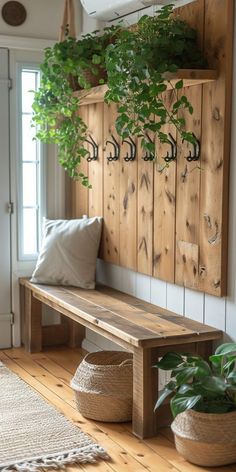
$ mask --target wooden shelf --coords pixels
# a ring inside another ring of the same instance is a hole
[[[211,82],[216,80],[218,76],[217,70],[212,70],[184,69],[180,69],[175,73],[167,73],[165,76],[167,81],[171,80],[172,86],[178,81],[182,79],[184,83],[184,87],[189,87],[206,83]],[[81,105],[87,105],[89,104],[103,102],[105,93],[108,89],[107,85],[103,85],[95,87],[88,90],[84,90],[74,93],[79,97],[81,101]],[[167,89],[171,89],[173,87],[167,82]]]

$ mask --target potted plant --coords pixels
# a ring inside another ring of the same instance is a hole
[[[185,95],[178,96],[177,91],[183,87],[183,81],[179,80],[172,88],[175,95],[175,99],[170,109],[167,108],[163,94],[167,89],[166,77],[181,68],[202,68],[207,65],[198,47],[196,31],[178,17],[173,15],[173,5],[167,5],[162,8],[157,15],[151,16],[146,15],[141,18],[135,27],[121,31],[118,39],[115,44],[108,46],[106,53],[106,65],[108,76],[108,90],[105,97],[107,102],[116,102],[119,106],[118,111],[119,115],[116,122],[117,131],[125,140],[129,135],[142,137],[141,143],[143,148],[150,153],[155,153],[155,139],[152,143],[149,136],[154,132],[161,142],[169,142],[169,137],[163,128],[165,124],[173,124],[184,140],[194,143],[195,139],[192,133],[185,130],[185,120],[177,114],[182,109],[187,109],[192,115],[193,109]]]
[[[236,461],[236,355],[236,343],[226,343],[221,345],[216,349],[215,354],[210,356],[208,362],[199,356],[194,356],[190,354],[180,354],[176,352],[169,352],[154,366],[164,370],[171,370],[171,380],[167,383],[156,404],[155,409],[159,407],[167,396],[171,395],[170,405],[174,420],[171,426],[175,436],[175,442],[178,452],[191,462],[204,466],[217,466],[232,463]]]
[[[79,89],[88,89],[97,84],[102,84],[106,81],[105,62],[105,51],[110,42],[114,41],[120,28],[118,25],[103,29],[102,35],[98,30],[79,39],[68,37],[65,41],[57,43],[52,47],[45,50],[44,60],[41,66],[42,76],[39,89],[35,94],[33,106],[34,113],[33,122],[36,127],[36,138],[45,143],[54,143],[58,145],[58,155],[59,161],[71,177],[81,179],[82,185],[89,186],[87,176],[80,172],[79,167],[82,158],[86,157],[88,152],[84,144],[87,138],[87,126],[79,115],[80,99],[74,92]]]
[[[39,90],[36,94],[33,106],[34,112],[34,122],[37,129],[36,137],[46,143],[58,143],[59,161],[71,177],[81,179],[83,185],[88,186],[88,180],[79,169],[80,161],[89,153],[84,144],[87,138],[87,127],[79,115],[80,99],[74,91],[79,88],[87,89],[95,85],[94,77],[99,85],[107,82],[108,90],[105,96],[105,101],[119,104],[116,125],[117,132],[124,139],[131,135],[141,137],[142,148],[149,153],[155,155],[155,139],[150,139],[150,132],[155,134],[163,142],[169,143],[169,137],[163,127],[167,124],[173,124],[181,135],[182,139],[194,143],[196,139],[192,133],[185,130],[185,121],[179,114],[180,109],[186,109],[193,114],[193,109],[185,95],[179,96],[176,92],[183,87],[183,81],[179,80],[172,88],[176,98],[171,108],[167,109],[163,95],[167,88],[166,74],[172,74],[181,67],[198,68],[206,65],[197,46],[197,33],[187,23],[172,15],[172,6],[168,5],[163,7],[154,17],[144,15],[135,27],[126,29],[119,25],[105,28],[103,32],[96,31],[79,39],[69,38],[46,49],[42,67],[42,79]]]

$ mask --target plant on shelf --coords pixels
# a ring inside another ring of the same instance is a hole
[[[88,154],[85,144],[88,132],[86,124],[79,115],[80,99],[75,89],[88,89],[95,85],[107,83],[108,89],[104,101],[118,104],[118,117],[116,121],[116,130],[123,140],[130,136],[138,136],[145,151],[155,156],[155,139],[150,139],[150,133],[154,133],[160,141],[169,143],[169,137],[164,128],[165,124],[173,124],[184,140],[194,143],[196,139],[192,133],[185,130],[185,120],[179,114],[179,110],[186,109],[193,114],[193,109],[186,96],[177,93],[183,86],[183,81],[179,80],[172,86],[175,99],[171,107],[167,108],[163,94],[167,89],[166,78],[181,68],[204,68],[205,63],[197,46],[197,36],[195,31],[177,17],[172,15],[172,5],[164,6],[154,17],[143,16],[135,27],[125,28],[120,25],[105,28],[102,33],[97,31],[77,39],[69,37],[64,41],[57,43],[51,48],[46,48],[44,60],[41,66],[42,78],[39,89],[36,93],[33,106],[34,112],[33,122],[36,127],[36,137],[43,142],[57,144],[59,161],[71,177],[81,179],[82,185],[89,186],[88,179],[80,170],[81,159]]]
[[[159,407],[167,397],[171,395],[170,405],[174,420],[172,424],[172,429],[175,434],[176,446],[180,453],[191,462],[206,466],[221,465],[236,461],[236,441],[235,437],[236,423],[236,343],[226,343],[221,345],[216,349],[215,354],[210,356],[208,362],[201,357],[190,354],[180,354],[176,352],[169,352],[157,363],[155,367],[171,372],[171,380],[167,383],[156,404],[155,409]]]
[[[108,76],[108,90],[105,97],[105,101],[119,104],[116,126],[117,131],[125,140],[129,135],[142,137],[141,145],[144,149],[154,155],[155,151],[155,142],[148,139],[153,131],[161,142],[169,142],[169,137],[164,130],[164,125],[173,124],[184,140],[194,143],[195,139],[193,134],[185,130],[185,121],[179,114],[180,109],[187,109],[192,115],[193,109],[185,95],[180,96],[176,93],[183,87],[183,81],[179,80],[172,87],[175,98],[171,107],[167,108],[163,94],[167,89],[166,77],[175,72],[180,68],[204,68],[206,64],[197,45],[197,32],[177,16],[173,16],[173,5],[167,5],[162,8],[158,15],[141,17],[136,26],[122,31],[116,43],[108,47],[106,53],[106,64]]]
[[[89,186],[88,178],[80,170],[81,159],[86,157],[88,153],[85,144],[87,137],[87,126],[79,115],[80,99],[74,92],[79,89],[88,89],[95,84],[102,84],[106,81],[105,60],[105,49],[117,36],[120,27],[112,26],[103,30],[102,34],[97,31],[83,36],[79,39],[68,37],[65,41],[57,43],[52,47],[45,50],[44,60],[41,66],[42,76],[39,90],[35,93],[33,107],[34,112],[33,121],[36,131],[36,138],[45,143],[53,143],[58,145],[58,156],[60,164],[65,168],[69,176],[80,180],[84,186]]]

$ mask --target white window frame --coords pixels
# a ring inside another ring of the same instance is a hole
[[[40,71],[39,64],[26,62],[17,62],[17,89],[18,103],[18,128],[17,130],[19,147],[18,150],[17,171],[18,189],[18,206],[17,223],[18,243],[17,252],[19,261],[35,261],[38,256],[38,252],[40,248],[41,236],[41,228],[42,218],[45,214],[46,204],[45,159],[45,146],[37,140],[37,157],[40,157],[35,164],[40,168],[37,172],[37,187],[38,185],[37,195],[37,252],[32,254],[25,254],[23,250],[23,212],[24,208],[23,201],[23,162],[31,162],[35,163],[35,161],[23,161],[22,150],[22,118],[23,114],[22,107],[22,71],[38,71],[39,75],[39,83],[40,81]]]
[[[36,260],[19,260],[18,255],[18,211],[19,179],[18,170],[19,156],[18,151],[20,147],[19,140],[18,122],[19,110],[19,97],[18,80],[19,66],[32,68],[37,67],[42,63],[44,55],[42,50],[46,47],[52,46],[54,42],[46,40],[37,40],[30,38],[23,40],[19,37],[15,38],[12,37],[9,44],[10,54],[10,76],[12,80],[12,88],[10,92],[10,149],[11,163],[10,167],[11,179],[11,200],[14,205],[14,211],[12,215],[11,234],[12,260],[12,308],[14,315],[14,323],[12,331],[13,339],[13,347],[21,346],[20,313],[19,288],[18,277],[30,277],[35,267]],[[65,218],[65,171],[58,163],[56,145],[43,145],[43,167],[44,179],[42,183],[42,195],[43,199],[42,214],[49,218]]]

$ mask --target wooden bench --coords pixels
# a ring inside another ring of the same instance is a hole
[[[43,341],[41,321],[43,304],[47,305],[74,321],[78,331],[72,331],[72,336],[77,345],[81,345],[85,335],[85,328],[89,328],[133,353],[133,433],[140,438],[151,437],[155,435],[158,427],[166,425],[170,422],[169,406],[165,405],[154,414],[154,406],[158,393],[158,370],[152,368],[158,358],[170,350],[197,353],[207,358],[212,351],[212,341],[222,337],[222,332],[216,329],[191,320],[107,287],[100,286],[95,290],[90,290],[33,284],[26,279],[20,279],[21,295],[21,308],[24,315],[25,331],[25,348],[31,352],[40,352],[43,347]]]

